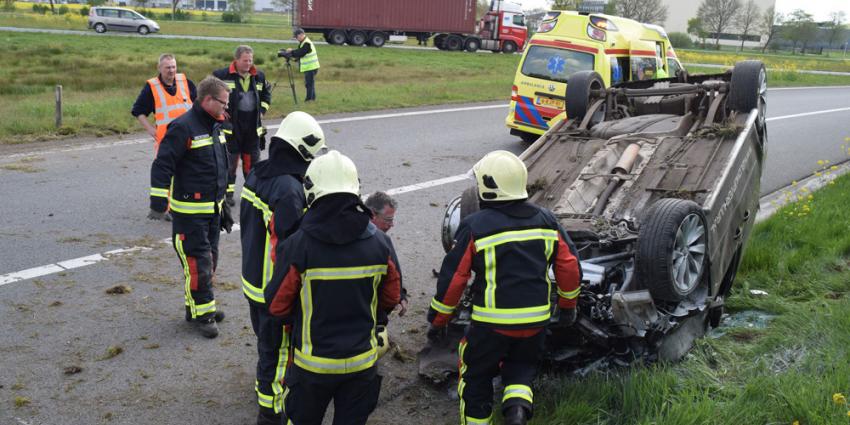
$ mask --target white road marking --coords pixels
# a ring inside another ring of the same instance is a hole
[[[11,273],[0,275],[0,287],[10,283],[31,279],[86,266],[106,260],[113,256],[151,250],[151,247],[133,246],[135,247],[123,248],[68,260]],[[499,108],[507,105],[489,105],[464,108],[443,109],[426,111],[420,111],[392,114],[384,114],[368,116],[325,120],[318,122],[323,123],[346,122],[373,119],[379,119],[462,111]],[[386,190],[389,195],[397,195],[457,182],[467,179],[468,173],[466,173]],[[768,118],[766,121],[775,121],[836,112],[850,111],[850,107],[848,107]],[[88,145],[60,151],[65,152],[73,150],[93,149],[106,146],[104,145]],[[120,144],[131,144],[132,141],[123,141],[105,145],[112,146]],[[158,242],[164,244],[171,244],[171,239],[167,238]],[[238,232],[240,227],[235,223],[231,231]],[[38,154],[52,153],[48,151]],[[20,157],[28,154],[19,154]],[[763,214],[760,219],[766,218]],[[761,199],[767,199],[769,195]]]

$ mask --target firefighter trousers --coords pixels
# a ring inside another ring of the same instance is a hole
[[[185,304],[190,314],[191,319],[215,313],[216,307],[212,286],[212,280],[216,268],[218,256],[218,246],[220,231],[220,214],[196,216],[172,212],[172,242],[181,264],[184,277],[184,292]]]
[[[256,370],[256,379],[255,388],[260,406],[273,409],[275,413],[283,412],[283,382],[287,366],[291,360],[289,346],[289,335],[285,330],[285,325],[281,319],[271,315],[265,305],[249,302],[249,309],[252,326],[257,339],[258,360]]]
[[[294,364],[288,369],[286,380],[287,394],[285,400],[285,411],[292,423],[298,425],[321,425],[330,400],[334,401],[334,412],[333,425],[365,425],[369,416],[375,409],[379,396],[382,377],[378,375],[376,365],[363,371],[347,374],[319,374],[307,371]]]
[[[228,150],[231,155],[228,172],[228,186],[227,190],[228,194],[234,194],[237,169],[241,159],[242,167],[243,178],[247,178],[247,176],[254,164],[259,161],[260,156],[259,143],[259,137],[255,120],[251,120],[241,124],[234,129],[232,138],[228,142]]]
[[[459,373],[458,394],[460,398],[460,408],[461,424],[468,425],[490,424],[492,419],[493,395],[493,378],[501,373],[504,388],[502,400],[502,411],[512,406],[519,405],[527,409],[530,418],[532,411],[533,395],[531,386],[541,359],[545,337],[545,331],[541,331],[531,337],[520,338],[503,335],[490,328],[471,325],[459,345],[460,368]]]

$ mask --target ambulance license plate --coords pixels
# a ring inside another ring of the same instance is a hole
[[[536,105],[563,110],[565,108],[565,104],[563,100],[550,98],[548,97],[538,96],[536,99]]]

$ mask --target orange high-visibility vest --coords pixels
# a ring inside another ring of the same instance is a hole
[[[155,146],[155,154],[158,150],[158,147],[166,132],[167,125],[192,107],[192,102],[189,95],[190,93],[185,75],[178,73],[175,77],[175,82],[177,89],[173,96],[168,93],[163,86],[158,76],[150,79],[146,82],[150,85],[154,98],[155,104],[155,121],[156,125]]]

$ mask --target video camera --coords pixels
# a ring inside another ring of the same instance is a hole
[[[279,57],[285,58],[288,63],[293,57],[291,52],[287,52],[286,49],[280,49],[277,54],[278,58]]]

